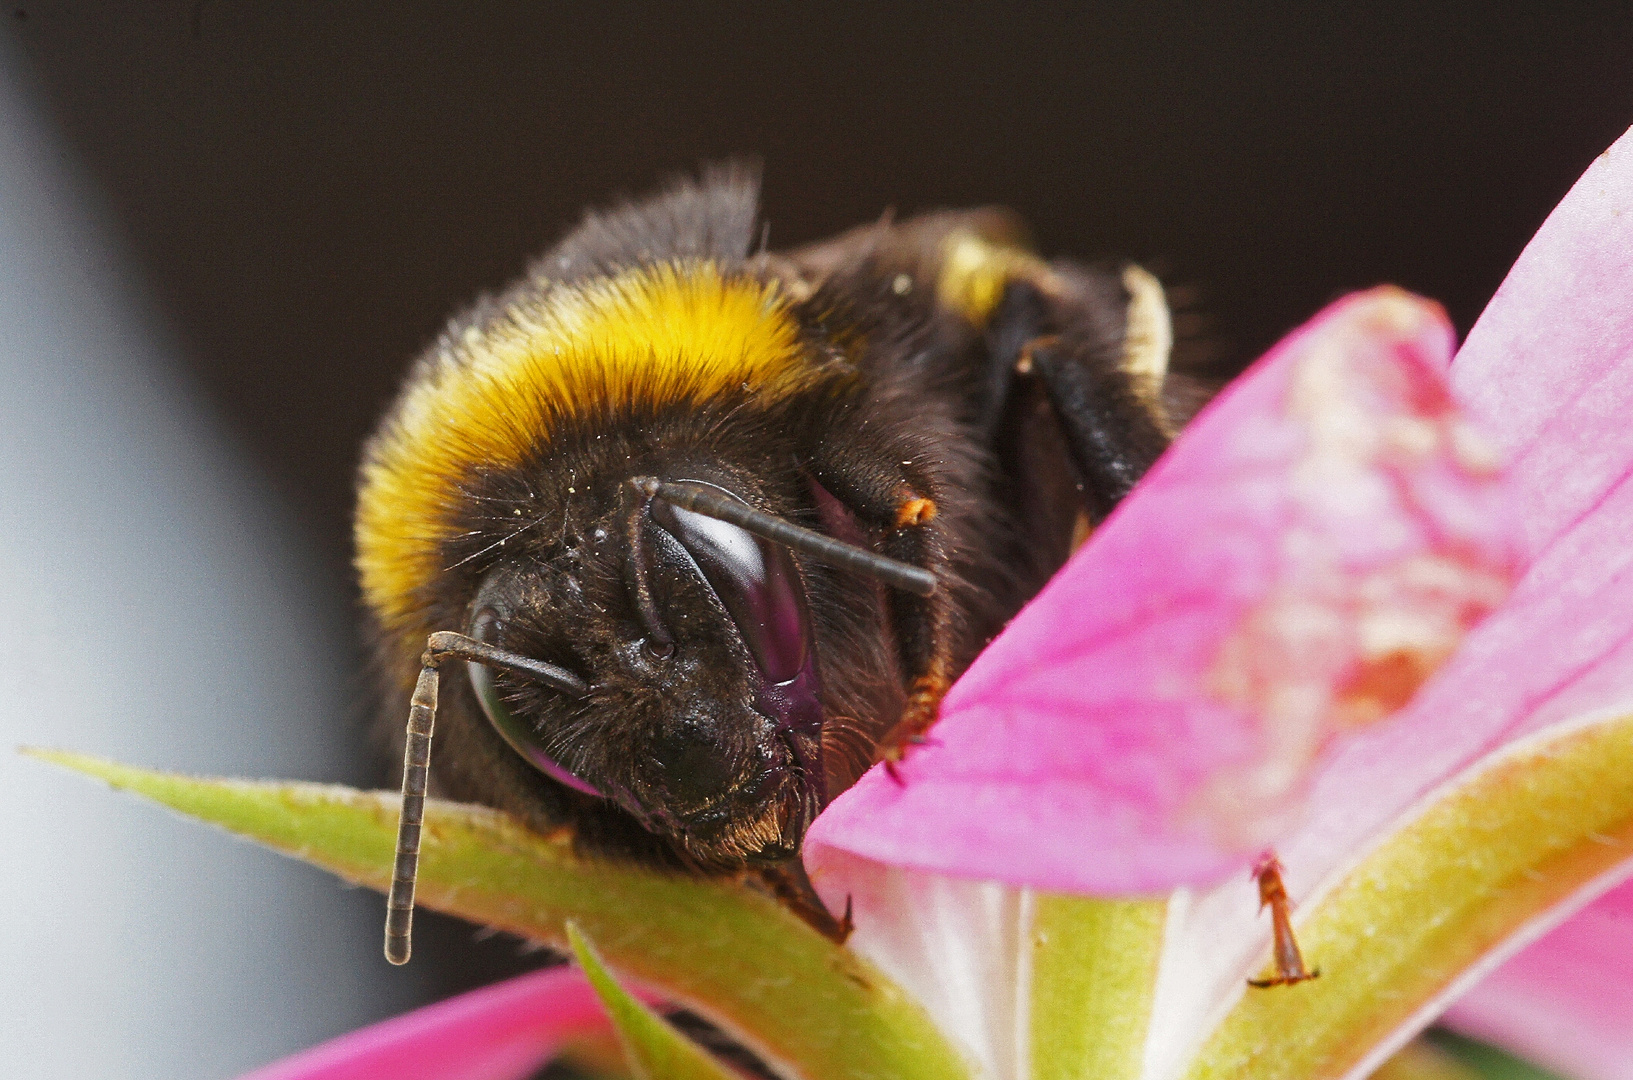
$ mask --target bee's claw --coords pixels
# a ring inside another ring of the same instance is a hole
[[[1255,988],[1264,989],[1279,986],[1289,986],[1320,977],[1321,972],[1319,968],[1309,971],[1296,974],[1278,975],[1264,979],[1250,979],[1246,980],[1249,985]]]

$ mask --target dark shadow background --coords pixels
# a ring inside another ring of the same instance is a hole
[[[1025,214],[1046,253],[1139,258],[1199,295],[1220,371],[1242,364],[1340,292],[1389,280],[1442,300],[1465,332],[1533,230],[1591,160],[1633,122],[1633,5],[1626,3],[1254,3],[1021,5],[693,3],[492,4],[20,1],[1,9],[57,121],[96,180],[184,351],[183,361],[295,508],[338,581],[348,581],[348,518],[356,450],[411,357],[456,306],[513,275],[592,203],[644,190],[672,172],[733,153],[762,157],[773,246],[812,240],[881,213],[1004,201]],[[443,925],[431,958],[460,986],[512,964],[513,944],[468,948],[469,931]]]

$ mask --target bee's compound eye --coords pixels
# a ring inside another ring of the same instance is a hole
[[[496,644],[501,622],[498,612],[493,607],[484,607],[475,616],[472,621],[470,637],[487,644]]]
[[[508,724],[515,722],[498,691],[493,670],[484,665],[469,661],[467,669],[472,685],[489,720],[503,732]],[[498,614],[493,608],[483,608],[472,621],[470,636],[483,644],[497,645],[502,624]]]
[[[659,501],[653,504],[652,519],[683,547],[728,612],[767,681],[780,684],[795,678],[804,665],[808,649],[806,604],[799,576],[788,549],[753,535],[738,526]]]
[[[467,662],[467,671],[472,687],[488,720],[514,748],[519,740],[531,743],[536,741],[536,735],[516,718],[504,700],[492,669],[483,664]],[[470,636],[486,644],[497,644],[501,622],[496,611],[488,607],[479,612],[473,620]]]
[[[510,747],[537,769],[573,790],[599,797],[601,792],[560,765],[544,750],[540,734],[515,714],[506,702],[492,669],[482,664],[467,662],[467,672],[471,685],[489,722]],[[498,612],[492,608],[482,608],[472,621],[470,636],[483,643],[498,645],[503,623]]]

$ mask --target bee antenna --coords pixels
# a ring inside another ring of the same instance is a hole
[[[661,618],[651,591],[646,538],[641,519],[649,504],[652,496],[643,492],[644,497],[629,517],[628,531],[631,550],[630,567],[635,605],[638,616],[648,636],[648,646],[661,655],[673,650],[674,640]]]
[[[422,668],[412,696],[407,728],[398,832],[391,885],[388,896],[384,944],[385,957],[392,965],[404,965],[410,960],[412,921],[431,742],[438,695],[439,674],[437,665],[440,660],[428,646],[422,661]]]
[[[581,699],[590,689],[582,679],[564,668],[507,651],[458,633],[444,631],[430,634],[412,697],[406,731],[399,823],[392,878],[387,901],[384,946],[385,958],[394,965],[407,964],[411,954],[411,931],[431,745],[438,700],[440,663],[453,658],[509,670]]]
[[[938,586],[935,576],[929,571],[794,524],[776,516],[759,511],[706,485],[691,481],[664,481],[651,477],[636,477],[631,480],[632,485],[647,498],[658,498],[687,510],[735,525],[750,533],[800,552],[828,565],[869,576],[890,586],[924,597],[932,595]]]

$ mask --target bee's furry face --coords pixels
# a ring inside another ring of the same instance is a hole
[[[498,563],[487,572],[470,605],[470,636],[575,671],[591,688],[578,700],[472,664],[469,679],[488,720],[518,754],[558,782],[614,803],[703,867],[784,860],[796,853],[805,829],[823,802],[822,709],[810,613],[800,569],[789,552],[733,526],[666,505],[635,500],[626,487],[611,490],[611,508],[581,530],[564,528],[551,556]]]

